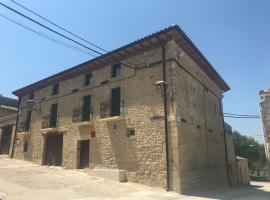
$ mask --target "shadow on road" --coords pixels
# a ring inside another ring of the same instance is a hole
[[[235,199],[240,200],[270,200],[270,182],[266,183],[261,183],[255,182],[257,183],[248,186],[244,186],[240,187],[225,189],[217,189],[212,191],[196,192],[192,193],[194,192],[185,193],[185,195],[187,195],[197,197],[201,197],[213,199],[226,200],[231,200]]]

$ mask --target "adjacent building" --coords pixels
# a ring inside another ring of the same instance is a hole
[[[229,124],[225,123],[225,127],[227,152],[229,181],[231,187],[241,186],[243,185],[247,185],[250,183],[248,165],[248,159],[242,157],[236,156],[235,152],[234,141],[233,135],[232,128]]]
[[[250,183],[249,171],[248,166],[248,159],[241,157],[237,156],[236,159],[237,163],[238,185],[249,185]]]
[[[226,151],[222,104],[223,93],[230,88],[203,55],[181,29],[177,26],[172,26],[131,43],[113,51],[17,90],[13,92],[19,99],[19,118],[14,151],[14,158],[29,160],[42,165],[56,165],[68,168],[80,168],[116,170],[124,171],[127,181],[135,182],[165,188],[181,193],[201,189],[228,186],[228,181]]]
[[[11,155],[12,151],[13,140],[15,132],[16,126],[16,122],[18,106],[18,102],[17,100],[0,95],[0,154],[2,154]]]
[[[262,90],[259,92],[260,98],[260,108],[262,124],[264,134],[265,148],[266,155],[268,166],[268,175],[270,175],[270,89],[264,89],[266,90]]]
[[[229,182],[231,187],[234,187],[238,185],[238,181],[237,164],[235,152],[234,141],[233,137],[232,128],[229,124],[225,123],[226,142],[227,148],[228,169],[229,178]]]

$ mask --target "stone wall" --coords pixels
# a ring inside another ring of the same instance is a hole
[[[78,76],[68,80],[60,82],[59,95],[51,96],[52,85],[34,92],[35,104],[33,108],[42,112],[32,111],[31,127],[29,132],[23,132],[18,134],[15,154],[17,158],[26,159],[41,164],[44,156],[44,136],[58,132],[63,133],[63,159],[62,166],[68,168],[76,168],[78,163],[77,141],[83,139],[90,139],[90,168],[106,168],[126,170],[128,181],[166,188],[166,173],[167,167],[166,163],[163,95],[162,90],[154,84],[162,79],[162,54],[161,47],[159,47],[123,61],[135,64],[137,69],[122,65],[121,77],[111,79],[111,65],[93,71],[93,81],[90,86],[84,86],[84,76]],[[169,145],[169,171],[170,189],[177,192],[183,192],[194,189],[199,189],[211,186],[227,186],[224,144],[224,136],[221,101],[222,93],[218,87],[177,45],[174,41],[169,41],[165,47],[167,91],[168,127]],[[121,87],[122,112],[121,116],[102,119],[100,117],[100,103],[109,100],[111,96],[111,88]],[[72,123],[72,113],[74,108],[82,107],[83,97],[87,95],[92,95],[93,114],[89,122]],[[41,129],[42,117],[49,115],[50,107],[52,103],[58,103],[58,127],[52,130]],[[25,121],[27,109],[21,109],[20,109],[20,121]],[[29,141],[29,148],[27,152],[22,152],[24,141]],[[135,129],[135,137],[127,137],[128,129]],[[21,100],[21,108],[27,103],[28,96],[23,96]],[[95,137],[90,136],[94,130]]]
[[[233,187],[237,186],[237,175],[238,177],[237,171],[237,167],[235,151],[233,137],[232,131],[232,127],[229,124],[225,123],[226,142],[227,146],[228,161],[229,173],[230,186]]]
[[[226,162],[224,140],[224,132],[223,125],[222,108],[221,104],[222,94],[219,88],[180,48],[173,43],[174,51],[171,56],[176,59],[171,59],[170,72],[172,83],[172,92],[170,97],[171,101],[171,111],[175,113],[176,134],[172,140],[172,147],[174,150],[174,155],[171,155],[173,162],[170,164],[173,165],[174,174],[178,174],[180,185],[173,189],[182,193],[214,187],[227,187],[228,184],[226,168]]]
[[[244,158],[237,156],[236,159],[237,163],[238,177],[238,185],[249,185],[250,183],[249,173],[248,166],[248,160],[245,158]]]
[[[268,174],[270,177],[270,89],[260,90],[260,108],[262,124],[264,134],[265,148],[266,156],[268,163]]]
[[[58,103],[58,125],[56,131],[63,133],[63,157],[62,166],[68,168],[77,168],[77,142],[81,139],[90,139],[90,168],[106,168],[126,170],[128,181],[136,182],[161,187],[165,187],[166,179],[166,168],[164,136],[164,125],[163,100],[159,91],[154,84],[162,79],[161,69],[161,64],[146,68],[146,64],[161,59],[161,52],[159,48],[131,58],[129,61],[136,64],[140,69],[136,70],[122,65],[121,77],[117,78],[111,78],[111,65],[92,72],[93,76],[93,81],[90,86],[84,86],[84,76],[78,76],[68,80],[60,82],[58,95],[51,96],[51,86],[39,90],[34,93],[35,99],[35,104],[33,108],[37,110],[41,109],[41,113],[32,110],[31,126],[29,132],[24,132],[18,133],[18,141],[16,144],[16,158],[26,159],[41,164],[43,159],[44,137],[51,130],[42,130],[41,125],[42,117],[49,115],[51,104]],[[100,103],[105,101],[110,100],[111,88],[120,87],[123,113],[120,117],[116,117],[100,119]],[[89,123],[72,123],[72,117],[73,109],[82,106],[83,96],[92,95],[93,116]],[[24,121],[26,117],[27,108],[19,110],[20,121]],[[135,130],[135,138],[127,138],[127,130],[130,128]],[[21,108],[24,108],[29,97],[25,96],[21,98]],[[27,152],[22,152],[24,142],[29,141],[29,148]],[[96,136],[92,138],[90,134],[94,130]],[[102,82],[108,80],[108,84],[99,84]],[[71,91],[76,89],[78,89],[77,93]]]
[[[17,114],[12,113],[14,114],[10,115],[0,118],[0,144],[1,146],[2,134],[2,129],[8,126],[12,126],[12,132],[11,136],[10,147],[9,156],[11,155],[13,140],[14,142],[14,137],[16,125],[16,122]]]

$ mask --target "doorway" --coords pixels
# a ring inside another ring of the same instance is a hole
[[[5,126],[7,127],[3,127],[2,130],[2,136],[1,141],[0,154],[9,154],[10,146],[12,131],[12,126]]]
[[[89,154],[90,140],[79,140],[77,145],[78,151],[78,168],[82,169],[85,168],[89,168]]]
[[[45,147],[45,154],[44,165],[55,166],[61,166],[62,162],[62,156],[63,140],[63,136],[64,135],[61,134],[47,135],[45,141],[46,142]]]

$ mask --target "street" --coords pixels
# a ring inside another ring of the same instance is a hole
[[[146,186],[133,183],[121,183],[90,176],[85,172],[77,170],[66,170],[61,168],[41,166],[24,161],[9,158],[5,156],[0,156],[0,199],[13,199],[11,200],[25,199],[29,200],[34,199],[44,200],[53,199],[76,199],[85,200],[89,199],[93,200],[98,199],[119,199],[123,200],[128,199],[140,199],[151,200],[155,199],[168,200],[182,199],[180,200],[199,199],[220,199],[224,200],[228,199],[241,200],[270,200],[270,183],[258,183],[252,182],[252,186],[230,189],[219,190],[214,192],[206,192],[198,194],[194,194],[189,196],[181,195],[171,192],[167,192],[158,188],[153,188]]]

